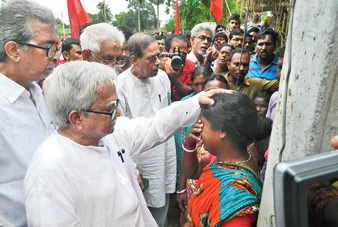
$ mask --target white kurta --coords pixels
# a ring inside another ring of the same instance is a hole
[[[21,226],[26,224],[26,218],[23,191],[23,181],[30,161],[34,153],[38,147],[49,135],[54,129],[50,122],[41,89],[35,82],[31,83],[28,90],[2,74],[0,74],[0,216],[6,219],[15,226]]]
[[[176,102],[170,106],[157,112],[153,119],[138,118],[130,119],[118,116],[114,133],[103,138],[100,142],[101,147],[89,146],[82,146],[60,135],[55,132],[43,142],[35,154],[28,169],[24,184],[26,201],[27,218],[30,226],[81,226],[86,227],[98,226],[102,227],[109,226],[127,226],[148,227],[157,225],[146,206],[142,193],[137,181],[130,155],[136,155],[162,142],[170,136],[172,136],[179,125],[186,126],[195,122],[199,114],[199,105],[196,97],[183,102]]]
[[[121,103],[119,108],[122,115],[130,118],[141,117],[152,118],[158,110],[169,105],[171,98],[171,85],[167,75],[164,71],[159,70],[157,76],[144,79],[139,79],[131,73],[131,68],[119,75],[116,84],[116,90]],[[132,159],[135,161],[138,170],[142,171],[142,177],[149,180],[149,188],[143,192],[146,202],[149,207],[161,207],[165,206],[165,194],[175,192],[176,184],[176,155],[175,142],[172,136],[168,141],[142,153],[142,154],[136,156],[132,155]]]

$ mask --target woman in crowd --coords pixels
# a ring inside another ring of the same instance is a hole
[[[182,98],[181,100],[184,100],[193,96],[203,90],[204,88],[206,78],[210,76],[213,72],[211,67],[207,65],[202,65],[204,66],[200,66],[196,67],[192,73],[190,80],[191,80],[193,91],[194,92]],[[181,166],[181,160],[182,152],[183,152],[181,144],[183,139],[187,134],[189,130],[187,127],[183,127],[185,128],[180,128],[175,134],[174,136],[175,140],[176,153],[177,165],[177,181],[179,181],[181,177],[180,178]]]
[[[272,93],[267,91],[260,91],[255,94],[253,99],[256,107],[256,109],[259,115],[264,116],[266,116],[266,114],[268,110],[269,103]]]
[[[191,75],[191,79],[192,87],[194,92],[192,93],[193,95],[198,93],[204,89],[206,78],[208,78],[213,72],[212,68],[208,65],[204,65],[200,66],[197,66],[194,70]]]
[[[227,64],[228,59],[230,54],[233,49],[233,46],[230,44],[224,44],[224,45],[220,47],[220,49],[218,57],[216,61],[215,67],[213,69],[215,74],[216,73],[225,75],[228,71]]]
[[[257,174],[257,162],[247,150],[247,146],[252,143],[256,132],[257,124],[257,114],[254,104],[246,95],[236,92],[232,94],[224,95],[215,95],[211,97],[216,103],[212,106],[203,106],[201,110],[200,120],[192,127],[182,144],[184,150],[182,160],[182,167],[186,176],[194,179],[198,178],[198,183],[189,204],[190,226],[243,226],[248,227],[254,226],[257,220],[258,209],[261,197],[261,182]],[[205,155],[198,158],[196,152],[196,145],[201,138],[204,142],[204,148],[217,158],[211,161],[211,155]]]
[[[194,190],[197,183],[197,179],[187,179],[182,172],[180,172],[180,176],[177,193],[177,197],[178,205],[181,211],[182,211],[180,220],[181,226],[185,226],[183,225],[188,222],[187,216],[188,214],[186,208],[186,206],[191,198]],[[207,77],[207,78],[205,82],[204,89],[206,91],[219,88],[227,89],[229,88],[228,84],[226,80],[223,75],[217,74],[212,74]],[[209,153],[204,149],[202,140],[200,140],[199,143],[197,150],[197,154],[200,158],[204,155],[208,155]],[[189,131],[190,127],[188,127],[184,129],[187,130],[185,135],[187,135],[188,131]],[[180,141],[180,149],[182,149],[181,143],[182,145],[183,137]],[[211,156],[211,159],[216,157],[215,156]],[[180,162],[177,164],[179,165],[182,163]]]

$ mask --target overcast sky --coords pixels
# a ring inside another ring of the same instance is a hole
[[[54,12],[55,16],[61,19],[61,15],[63,12],[63,17],[64,23],[69,24],[68,13],[67,4],[67,0],[32,0],[39,3],[49,8]],[[127,5],[128,7],[128,2],[125,0],[106,0],[106,3],[110,8],[113,14],[113,15],[117,14],[121,12],[127,12],[128,10]],[[96,7],[97,4],[103,0],[80,0],[82,4],[82,5],[87,13],[98,13],[98,9]],[[162,22],[161,26],[163,26],[166,21],[169,20],[169,15],[165,15],[165,5],[160,5],[160,20],[162,20]],[[154,4],[155,11],[156,13],[156,7]]]

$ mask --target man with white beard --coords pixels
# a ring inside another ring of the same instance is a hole
[[[192,51],[187,55],[187,59],[188,59],[194,62],[196,66],[203,65],[205,61],[205,56],[208,52],[208,55],[217,55],[217,51],[212,48],[210,48],[214,33],[214,31],[208,23],[202,23],[195,25],[191,32],[190,42],[191,42],[192,47]],[[213,56],[215,60],[218,56]]]

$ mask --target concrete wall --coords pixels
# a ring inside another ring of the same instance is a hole
[[[293,28],[292,31],[292,68],[289,83],[287,107],[286,146],[283,155],[283,161],[289,160],[327,151],[332,150],[329,144],[329,139],[333,136],[338,134],[338,0],[296,0]],[[285,55],[277,110],[270,143],[269,159],[266,178],[264,185],[262,201],[259,217],[258,226],[275,226],[270,223],[271,217],[274,213],[272,178],[272,171],[278,160],[278,152],[282,143],[282,128],[281,103],[283,87],[285,86],[285,77],[287,66],[287,49]]]

